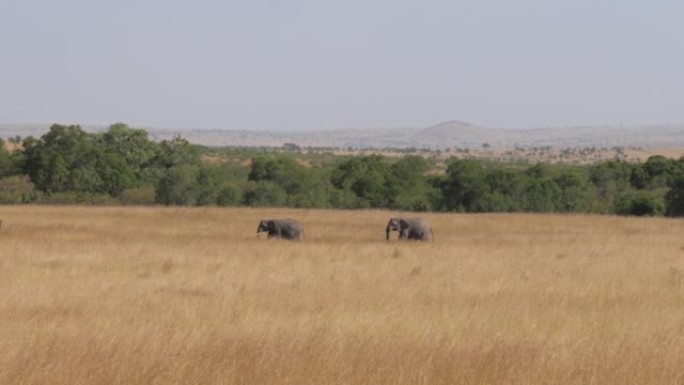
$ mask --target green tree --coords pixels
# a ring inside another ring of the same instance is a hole
[[[179,136],[175,136],[172,140],[165,140],[161,141],[156,149],[156,154],[150,161],[151,164],[162,169],[170,169],[177,166],[184,165],[200,165],[200,155],[197,146],[192,145],[185,139]]]
[[[648,186],[650,178],[647,171],[641,166],[638,166],[633,169],[630,179],[630,182],[633,187],[637,189],[646,189]]]
[[[426,176],[428,169],[428,164],[424,157],[411,155],[406,156],[390,165],[390,172],[385,181],[388,190],[389,200],[389,208],[402,210],[425,211],[433,209],[437,204],[435,197],[439,194],[438,190],[434,188]]]
[[[182,164],[168,169],[158,183],[155,192],[155,202],[167,205],[196,205],[198,201],[199,193],[198,183],[199,167],[195,165],[187,164]]]
[[[650,178],[651,178],[670,173],[672,169],[672,161],[669,159],[661,155],[655,155],[648,158],[646,162],[643,165],[644,170],[645,170]]]
[[[670,181],[672,176],[677,170],[679,166],[677,162],[660,155],[655,155],[648,158],[646,162],[640,165],[635,166],[632,173],[631,182],[634,187],[638,189],[646,189],[651,190],[667,186]]]
[[[217,203],[217,199],[223,182],[222,176],[218,167],[204,165],[199,168],[197,179],[197,199],[196,204],[199,206],[213,205]]]
[[[99,190],[113,196],[119,196],[125,190],[134,186],[136,181],[136,177],[133,170],[122,155],[117,152],[107,151],[98,155],[96,161],[95,170],[100,180]]]
[[[96,167],[98,150],[94,146],[94,140],[77,125],[66,126],[54,124],[46,134],[38,141],[30,137],[24,141],[25,155],[24,169],[29,176],[32,182],[38,189],[49,193],[54,192],[76,191],[81,192],[92,192],[97,191],[102,187],[102,183],[95,169]]]
[[[553,179],[560,189],[555,206],[557,211],[564,212],[588,212],[591,207],[591,203],[594,197],[592,188],[588,181],[588,179],[580,169],[566,169]]]
[[[156,148],[156,154],[148,161],[149,167],[140,170],[146,181],[155,185],[155,202],[170,205],[197,205],[200,194],[198,179],[201,161],[198,149],[180,136],[176,136],[171,140],[163,140]]]
[[[391,185],[388,180],[391,170],[389,164],[380,155],[370,155],[349,158],[339,163],[330,176],[331,183],[335,188],[352,192],[357,198],[357,203],[359,208],[373,208],[389,207],[393,195]]]
[[[551,166],[545,163],[539,163],[527,169],[525,172],[526,175],[532,178],[538,179],[547,178],[551,178],[554,173]]]
[[[482,203],[482,198],[491,192],[489,185],[486,180],[486,171],[479,161],[467,159],[459,159],[453,158],[448,163],[446,174],[446,178],[443,183],[442,189],[445,208],[450,211],[480,212],[485,211],[486,207]]]
[[[500,168],[489,171],[485,176],[485,180],[489,187],[489,192],[484,195],[481,205],[484,211],[497,212],[514,212],[523,210],[523,196],[525,193],[529,178],[522,172],[516,170]]]
[[[548,212],[553,212],[557,211],[556,205],[557,197],[560,193],[560,188],[554,180],[548,177],[543,177],[539,178],[533,178],[529,180],[522,196],[523,202],[522,206],[524,212],[539,212],[543,213]]]
[[[600,212],[608,212],[613,209],[617,197],[624,192],[632,189],[631,181],[634,166],[626,161],[618,160],[611,160],[590,166],[589,171],[589,179],[595,188],[597,196],[597,210]]]
[[[278,185],[289,195],[294,195],[303,193],[307,187],[309,178],[307,169],[293,158],[288,156],[279,156],[273,157],[261,156],[253,157],[250,171],[248,176],[248,180],[253,181],[269,181]]]
[[[258,207],[272,207],[285,206],[287,202],[287,193],[276,183],[269,181],[262,181],[255,182],[250,184],[244,193],[244,202],[246,205]]]
[[[239,205],[242,201],[242,190],[238,186],[228,183],[230,184],[224,184],[219,190],[217,194],[216,201],[217,206],[235,206]]]
[[[37,189],[50,193],[67,192],[96,194],[105,193],[117,197],[122,191],[135,185],[137,180],[133,166],[135,160],[128,161],[125,156],[126,152],[124,147],[112,145],[108,140],[108,134],[103,135],[86,133],[77,125],[65,126],[57,124],[51,126],[50,130],[38,140],[29,137],[24,142],[23,168]]]
[[[120,155],[125,161],[138,180],[142,178],[143,170],[151,165],[150,163],[157,153],[157,146],[149,140],[147,132],[141,129],[133,129],[123,123],[117,123],[110,126],[108,130],[102,135],[103,144],[106,150]]]
[[[331,186],[327,179],[327,175],[325,171],[314,167],[308,168],[299,163],[296,159],[288,155],[281,156],[257,156],[252,159],[248,180],[256,182],[270,182],[276,185],[286,194],[285,205],[292,207],[315,208],[329,207],[329,195]],[[266,204],[262,201],[266,197],[251,191],[245,198],[260,205]],[[275,199],[281,199],[280,194],[274,193]]]
[[[0,139],[0,178],[1,178],[17,174],[18,171],[16,165],[11,153],[5,148],[5,144],[4,140]]]
[[[616,213],[620,215],[643,216],[654,216],[661,215],[665,212],[665,207],[662,199],[647,191],[639,190],[627,193],[620,197],[616,202]]]
[[[684,172],[680,172],[674,175],[670,184],[670,188],[665,195],[666,213],[668,216],[675,217],[679,217],[684,216]]]

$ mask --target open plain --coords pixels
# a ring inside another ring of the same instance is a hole
[[[622,218],[606,216],[422,214],[434,224],[435,243],[384,241],[384,225],[395,212],[220,208],[1,206],[0,211],[0,384],[582,384],[684,384],[684,221],[658,218]],[[255,232],[260,218],[293,217],[304,223],[307,239],[298,243],[257,239]]]

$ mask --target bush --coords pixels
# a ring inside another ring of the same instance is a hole
[[[267,207],[284,206],[287,201],[287,193],[278,185],[269,181],[261,181],[250,185],[244,195],[244,204],[257,207]]]
[[[43,194],[39,196],[36,202],[44,204],[65,205],[103,205],[114,206],[122,204],[119,200],[107,194],[90,193],[82,192],[75,193],[71,192],[58,192],[60,193]]]
[[[147,186],[143,187],[135,188],[124,190],[119,197],[120,203],[127,205],[150,205],[155,203],[155,190],[154,186]]]
[[[676,177],[674,177],[671,183],[670,190],[666,193],[665,197],[667,212],[667,216],[675,217],[684,216],[684,172],[680,172]]]
[[[0,179],[0,204],[12,204],[29,203],[38,199],[39,192],[37,192],[27,176],[13,176]]]
[[[242,200],[242,193],[241,189],[235,186],[231,185],[224,185],[219,191],[216,198],[216,204],[219,206],[236,206],[240,204]]]
[[[170,205],[195,205],[199,194],[198,183],[198,179],[199,171],[198,167],[190,165],[180,165],[168,169],[156,187],[155,194],[155,202]]]
[[[645,191],[636,191],[623,196],[617,200],[615,212],[619,215],[644,216],[657,216],[662,215],[665,211],[664,203],[661,198],[656,197]]]

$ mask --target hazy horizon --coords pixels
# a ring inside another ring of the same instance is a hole
[[[529,128],[607,125],[683,124],[684,55],[679,48],[684,40],[684,4],[672,1],[644,4],[634,1],[559,1],[544,3],[534,0],[469,2],[350,1],[337,4],[300,0],[285,3],[269,0],[223,2],[215,0],[193,2],[149,0],[144,2],[118,1],[66,0],[58,3],[42,0],[0,2],[0,51],[6,60],[0,61],[0,124],[42,124],[59,123],[104,126],[120,121],[135,127],[285,131],[410,127],[428,127],[451,119],[496,128]]]

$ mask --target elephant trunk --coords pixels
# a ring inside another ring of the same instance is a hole
[[[390,227],[387,227],[386,230],[386,239],[388,242],[390,238],[390,234],[391,230]]]

